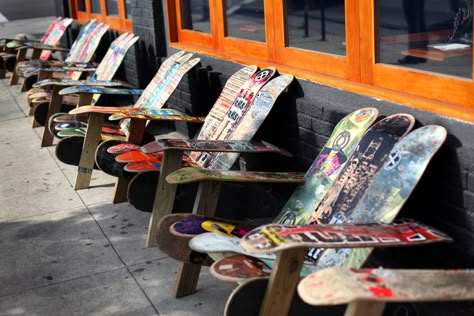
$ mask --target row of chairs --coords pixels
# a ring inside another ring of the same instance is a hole
[[[116,84],[101,82],[101,86],[80,91],[79,96],[70,103],[82,106],[92,104],[87,124],[87,128],[80,144],[79,158],[74,158],[74,163],[79,165],[75,189],[80,189],[88,187],[94,164],[97,145],[102,138],[104,115],[108,111],[94,112],[95,102],[98,98],[97,93],[124,93],[106,87]],[[159,176],[149,228],[147,246],[156,246],[159,239],[157,235],[166,233],[171,223],[166,219],[171,218],[174,222],[176,218],[167,217],[172,211],[175,200],[176,185],[167,182],[166,177],[181,167],[182,163],[182,151],[167,151],[154,167]],[[304,252],[299,251],[295,260],[292,253],[282,254],[271,277],[262,313],[266,315],[272,314],[276,307],[279,311],[288,310],[299,275],[299,270],[291,266],[296,262],[301,268]],[[179,52],[164,62],[155,77],[144,91],[134,90],[130,93],[141,93],[141,97],[135,104],[135,108],[162,110],[169,96],[175,88],[185,73],[180,73],[181,77],[173,82],[169,75],[174,64],[178,68],[191,61],[195,62],[186,65],[191,68],[198,63],[199,59],[191,59],[190,55],[187,60],[181,63],[176,63],[181,57],[188,55],[184,52]],[[225,117],[219,115],[223,110],[223,104],[232,105],[241,92],[231,85],[242,86],[251,79],[260,78],[270,72],[277,72],[273,69],[264,69],[257,72],[257,66],[249,66],[241,69],[235,75],[233,81],[228,81],[221,95],[216,102],[204,122],[204,126],[219,129],[218,125],[224,122],[228,124]],[[220,184],[206,182],[200,185],[198,196],[194,205],[194,212],[212,216],[217,202]],[[180,296],[191,294],[195,289],[200,268],[200,265],[184,263],[178,275],[177,285],[175,295]],[[143,115],[146,111],[141,111],[142,118],[138,115],[130,115],[125,141],[138,145],[142,143],[145,126],[149,120],[153,119],[153,115]],[[52,80],[38,84],[53,87],[48,94],[41,94],[42,99],[45,95],[50,98],[46,118],[46,122],[59,112],[65,91],[61,92],[64,87],[62,83],[57,87]],[[130,182],[130,175],[123,173],[118,173],[119,177],[117,181],[114,202],[125,200],[124,193]],[[42,145],[52,145],[52,136],[51,131],[45,128]],[[210,141],[220,137],[211,137],[204,127],[199,134],[198,138]],[[187,242],[186,238],[184,243],[178,241],[170,247],[185,247]],[[131,35],[126,35],[118,42],[111,45],[111,50],[117,47],[124,38]],[[67,86],[85,83],[68,81]],[[253,133],[246,134],[247,142],[253,138]],[[94,79],[99,80],[111,80],[97,75]],[[287,271],[281,272],[286,267],[292,267],[291,273]],[[159,120],[168,120],[164,114],[159,117]],[[182,114],[174,112],[174,116],[182,118]],[[159,246],[166,252],[168,245]],[[281,79],[286,75],[281,75],[272,80]],[[30,96],[41,92],[36,91],[29,94]],[[96,74],[101,68],[102,62],[97,69]],[[280,288],[290,284],[288,289]],[[102,67],[110,66],[110,61]],[[292,281],[280,281],[286,278]],[[195,159],[193,165],[200,161]],[[117,140],[109,145],[117,144]],[[138,149],[132,145],[130,148]],[[151,156],[145,158],[152,160]],[[158,98],[164,94],[164,98]],[[113,56],[112,52],[109,57]]]

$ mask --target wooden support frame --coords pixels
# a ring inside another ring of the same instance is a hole
[[[46,119],[46,122],[48,122],[51,116],[54,114],[59,112],[61,108],[62,104],[63,96],[59,94],[59,91],[65,87],[63,86],[53,86],[51,99],[49,104],[48,111]],[[47,124],[45,124],[45,128],[44,129],[42,138],[41,147],[45,147],[50,146],[53,144],[54,137],[50,132],[47,126]]]

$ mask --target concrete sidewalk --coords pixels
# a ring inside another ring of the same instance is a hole
[[[204,267],[197,294],[176,300],[171,294],[178,266],[176,261],[165,256],[157,249],[144,249],[149,214],[138,211],[126,203],[111,205],[114,179],[100,172],[93,172],[92,188],[75,192],[72,187],[76,172],[76,167],[65,165],[55,159],[54,147],[40,148],[41,128],[31,129],[32,119],[26,115],[28,111],[24,93],[20,93],[20,86],[8,87],[9,77],[0,81],[0,155],[2,163],[0,167],[0,315],[222,315],[226,299],[235,285],[215,280]]]

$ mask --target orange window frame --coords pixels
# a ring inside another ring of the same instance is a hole
[[[111,29],[120,32],[127,32],[132,30],[132,20],[126,18],[125,0],[117,0],[119,17],[113,17],[107,15],[107,9],[106,0],[100,0],[100,14],[92,13],[91,10],[91,0],[85,0],[86,11],[78,11],[78,0],[71,0],[70,2],[71,10],[71,16],[79,23],[86,23],[91,19],[95,19],[109,25]]]
[[[302,50],[285,46],[285,12],[283,0],[264,0],[266,43],[260,43],[224,36],[225,29],[223,0],[209,0],[211,27],[211,35],[180,28],[180,0],[166,0],[170,45],[175,48],[186,49],[245,64],[256,63],[262,67],[275,66],[282,72],[289,72],[300,78],[305,79],[376,98],[409,106],[434,113],[474,122],[474,78],[466,79],[439,74],[417,71],[406,68],[383,64],[375,62],[376,33],[375,28],[375,0],[345,0],[346,57]]]

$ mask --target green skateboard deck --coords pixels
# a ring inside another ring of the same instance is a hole
[[[263,172],[255,172],[249,171],[245,172],[226,170],[210,170],[199,168],[187,167],[189,168],[183,168],[167,176],[167,182],[173,184],[189,183],[207,180],[220,181],[247,182],[276,182],[299,183],[304,181],[302,173],[290,172],[279,172],[275,173]]]

